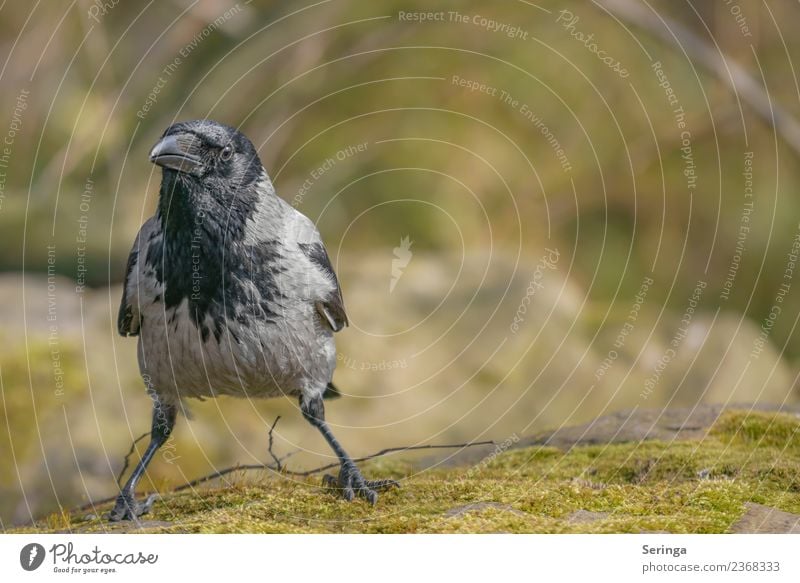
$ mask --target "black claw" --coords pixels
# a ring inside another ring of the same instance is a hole
[[[342,497],[348,501],[352,501],[357,495],[365,499],[373,505],[376,504],[378,497],[377,490],[382,490],[391,487],[400,487],[399,483],[391,479],[385,479],[372,481],[364,479],[363,475],[353,463],[346,463],[341,466],[338,478],[327,474],[323,476],[323,485],[333,488],[339,491]]]
[[[149,513],[157,496],[156,494],[151,494],[142,502],[137,502],[132,495],[120,494],[113,509],[108,516],[109,522],[116,522],[126,520],[136,520],[141,516]]]
[[[393,479],[383,479],[379,480],[367,480],[366,483],[369,488],[376,490],[381,490],[388,489],[393,487],[400,488],[401,486],[399,482]]]

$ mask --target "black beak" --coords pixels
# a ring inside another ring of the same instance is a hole
[[[153,148],[150,153],[150,161],[160,166],[193,175],[203,168],[198,153],[200,146],[198,138],[190,134],[177,134],[164,136]]]

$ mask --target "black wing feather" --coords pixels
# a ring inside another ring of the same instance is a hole
[[[118,330],[120,335],[125,336],[137,336],[139,332],[139,322],[134,320],[134,309],[128,297],[128,284],[138,259],[138,246],[134,245],[127,262],[126,273],[123,288],[122,296],[118,316]]]
[[[317,308],[321,315],[328,323],[334,332],[338,332],[348,325],[348,319],[346,314],[340,286],[324,245],[320,242],[314,243],[300,243],[299,246],[312,262],[317,266],[335,283],[335,289],[322,301],[317,303]]]
[[[118,331],[122,336],[138,336],[141,323],[141,317],[139,306],[138,290],[141,283],[140,278],[142,271],[139,261],[144,261],[146,255],[142,247],[149,244],[159,234],[159,225],[155,217],[151,217],[143,224],[134,241],[127,263],[122,295],[117,321]]]

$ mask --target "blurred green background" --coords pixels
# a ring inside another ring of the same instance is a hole
[[[254,141],[279,193],[317,223],[340,275],[352,326],[337,337],[340,363],[334,380],[348,396],[327,407],[334,429],[354,456],[391,446],[507,437],[585,420],[623,408],[692,406],[700,402],[797,402],[799,282],[794,263],[800,226],[800,166],[789,133],[800,108],[796,66],[800,42],[790,25],[800,18],[798,3],[786,1],[526,2],[230,2],[173,0],[162,2],[3,3],[0,7],[0,334],[0,527],[115,492],[114,478],[132,438],[149,429],[150,403],[136,369],[135,340],[116,337],[115,321],[125,260],[139,225],[154,212],[161,172],[147,161],[148,151],[165,128],[176,120],[209,117],[240,128]],[[277,452],[301,451],[289,461],[296,470],[329,460],[330,452],[289,400],[254,402],[222,399],[194,405],[194,420],[181,420],[169,450],[152,464],[147,488],[164,487],[234,463],[265,460],[267,430],[278,413]],[[636,6],[655,18],[657,31],[637,20]],[[758,112],[751,88],[775,109]],[[684,28],[700,43],[685,43]]]

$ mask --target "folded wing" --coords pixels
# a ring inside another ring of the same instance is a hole
[[[118,315],[118,330],[121,336],[138,336],[141,324],[141,315],[139,293],[143,284],[142,278],[143,266],[150,243],[153,237],[158,235],[158,226],[155,217],[151,217],[141,228],[135,240],[127,262],[126,272],[121,302]]]
[[[333,283],[333,288],[326,297],[314,303],[319,314],[334,332],[338,332],[348,325],[348,320],[345,309],[340,286],[325,248],[321,241],[308,243],[298,243],[300,248],[317,268]]]

